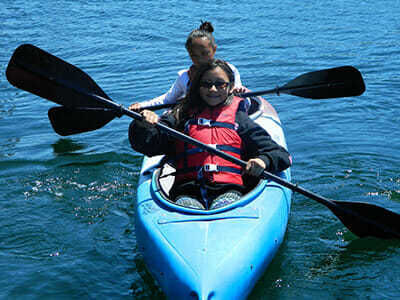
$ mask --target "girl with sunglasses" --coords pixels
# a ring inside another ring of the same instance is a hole
[[[190,88],[190,84],[194,78],[196,72],[200,65],[214,59],[217,47],[212,32],[215,30],[210,22],[202,22],[199,28],[192,31],[188,37],[185,46],[193,63],[189,69],[185,69],[178,72],[178,77],[167,93],[153,99],[147,101],[134,103],[129,106],[130,110],[138,111],[145,107],[150,107],[165,104],[172,104],[177,102],[184,97]],[[238,93],[247,91],[242,85],[239,72],[233,65],[229,64],[234,73],[235,79],[235,89],[234,91]]]
[[[226,62],[219,60],[214,60],[201,66],[193,81],[188,95],[172,110],[160,117],[150,110],[142,110],[143,121],[132,121],[129,131],[129,139],[133,149],[148,156],[165,154],[173,161],[176,169],[175,181],[170,192],[170,198],[180,205],[200,209],[211,209],[218,208],[238,200],[248,189],[247,182],[260,176],[264,169],[274,173],[282,171],[290,166],[290,160],[289,153],[282,147],[273,141],[265,130],[248,117],[247,113],[242,110],[241,104],[244,100],[233,95],[234,79],[234,74]],[[243,170],[238,166],[223,159],[218,156],[202,151],[194,146],[174,139],[159,130],[154,125],[158,120],[206,144],[213,145],[218,149],[248,162]]]

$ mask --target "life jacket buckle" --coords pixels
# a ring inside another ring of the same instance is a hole
[[[214,164],[205,164],[203,168],[205,170],[203,171],[210,172],[218,172],[218,165]]]
[[[211,120],[203,118],[199,118],[198,121],[198,125],[206,126],[211,127]]]

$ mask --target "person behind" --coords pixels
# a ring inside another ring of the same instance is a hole
[[[233,72],[227,63],[221,60],[213,60],[200,67],[193,81],[188,96],[171,110],[160,117],[155,113],[147,109],[141,112],[143,119],[139,121],[135,119],[131,124],[129,130],[129,139],[133,149],[148,156],[164,154],[173,159],[176,170],[175,180],[170,192],[170,198],[178,204],[189,207],[201,209],[214,209],[236,201],[247,191],[246,181],[250,178],[259,177],[264,169],[274,173],[279,172],[289,167],[291,163],[289,153],[282,147],[272,140],[268,133],[261,127],[248,117],[247,113],[242,110],[240,103],[245,100],[233,95],[234,77]],[[213,145],[218,149],[247,162],[244,169],[215,155],[201,150],[190,144],[173,139],[153,125],[159,121],[208,145]]]
[[[150,107],[165,104],[173,104],[177,102],[185,96],[195,75],[196,71],[200,65],[214,59],[217,47],[213,34],[214,28],[210,22],[202,22],[199,28],[192,31],[188,37],[185,45],[193,64],[189,69],[185,69],[178,72],[178,77],[167,93],[153,99],[139,103],[132,103],[129,107],[130,110],[138,111],[144,107]],[[229,64],[235,75],[235,92],[239,93],[244,92],[247,90],[242,85],[239,72],[232,64]]]

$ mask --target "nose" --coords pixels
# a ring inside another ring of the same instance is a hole
[[[201,57],[198,59],[198,63],[199,65],[206,64],[212,61],[211,60],[208,56],[206,57]]]
[[[211,91],[217,91],[217,89],[215,85],[216,84],[212,84],[212,86],[208,89]]]

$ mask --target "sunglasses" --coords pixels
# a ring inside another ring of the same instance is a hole
[[[209,89],[213,86],[217,87],[215,88],[218,89],[225,89],[229,84],[229,82],[219,81],[211,82],[213,81],[200,81],[200,87],[203,87]]]

